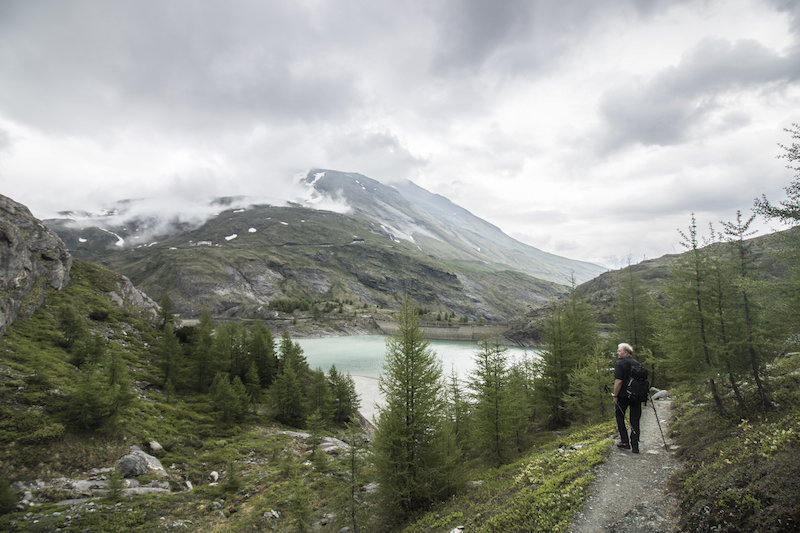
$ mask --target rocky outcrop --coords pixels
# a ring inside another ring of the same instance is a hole
[[[4,334],[7,326],[19,318],[28,318],[42,304],[45,298],[47,285],[58,290],[66,286],[69,280],[69,273],[73,260],[62,240],[32,215],[28,208],[0,194],[0,338]]]
[[[152,321],[156,321],[159,308],[157,303],[144,293],[136,288],[126,276],[120,276],[120,279],[116,281],[116,290],[108,292],[105,294],[120,307],[124,309],[132,307],[139,309],[142,314],[148,319]]]

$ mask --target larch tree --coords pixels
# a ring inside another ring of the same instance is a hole
[[[327,378],[333,404],[333,421],[338,424],[344,424],[354,419],[360,406],[360,399],[356,391],[355,382],[350,373],[341,373],[333,364],[329,371]]]
[[[671,307],[663,322],[664,332],[664,339],[668,346],[667,362],[672,373],[676,377],[707,385],[719,414],[726,415],[727,412],[723,404],[717,381],[721,368],[717,350],[714,349],[715,305],[713,278],[710,274],[709,255],[703,250],[698,238],[695,215],[692,219],[687,233],[680,232],[683,238],[682,245],[688,251],[681,255],[677,264],[672,268],[666,290]]]
[[[253,326],[250,337],[250,352],[258,372],[260,383],[263,388],[269,388],[277,374],[278,363],[275,351],[275,340],[273,334],[264,324],[260,319]]]
[[[480,341],[474,357],[475,368],[470,376],[470,388],[473,401],[473,433],[477,446],[489,457],[501,465],[509,458],[508,450],[509,444],[515,435],[514,404],[510,388],[510,378],[507,357],[507,349],[494,339]]]
[[[756,215],[751,216],[748,220],[742,221],[741,212],[737,212],[736,222],[723,222],[723,234],[730,247],[733,278],[738,314],[738,329],[741,347],[749,364],[751,374],[757,387],[759,402],[763,408],[767,408],[769,404],[762,376],[765,357],[763,347],[765,343],[763,312],[759,301],[755,296],[756,292],[763,292],[763,284],[758,281],[756,260],[752,245],[746,238],[754,233],[748,230]]]
[[[459,467],[460,453],[441,409],[444,401],[441,364],[419,325],[419,316],[407,295],[398,314],[398,332],[386,341],[387,349],[382,373],[379,379],[379,387],[384,399],[384,406],[379,410],[373,443],[373,456],[376,474],[379,484],[378,497],[388,518],[400,519],[450,495],[460,483]]]
[[[572,374],[591,357],[598,339],[598,327],[585,300],[573,289],[565,300],[553,302],[549,313],[543,322],[543,333],[545,345],[540,358],[535,364],[534,398],[537,410],[541,408],[542,414],[550,427],[560,427],[570,422],[570,415],[567,403],[572,383]]]
[[[214,358],[213,343],[214,345],[213,333],[215,325],[207,308],[204,308],[201,313],[195,334],[192,338],[190,349],[192,357],[192,370],[196,386],[198,392],[204,392],[210,384],[217,369]]]

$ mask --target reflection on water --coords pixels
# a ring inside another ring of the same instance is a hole
[[[318,339],[295,339],[302,347],[309,366],[313,369],[320,369],[327,373],[333,363],[342,373],[350,373],[354,378],[357,391],[361,398],[361,412],[370,419],[375,412],[374,404],[380,401],[377,384],[377,379],[381,372],[386,349],[386,335],[362,335],[324,338]],[[478,348],[477,343],[462,341],[448,341],[430,340],[431,347],[441,361],[444,374],[448,377],[454,369],[461,378],[465,378],[474,367],[473,359]],[[507,354],[510,358],[518,358],[525,354],[526,349],[517,347],[509,347]],[[526,351],[533,353],[533,348]]]

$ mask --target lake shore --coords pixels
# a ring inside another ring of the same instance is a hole
[[[375,424],[375,418],[378,413],[378,406],[382,404],[382,397],[379,390],[378,383],[378,379],[372,377],[353,375],[352,377],[355,384],[356,391],[360,399],[360,406],[359,411],[364,418]]]

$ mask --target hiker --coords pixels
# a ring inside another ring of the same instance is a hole
[[[614,375],[615,379],[613,395],[613,401],[615,405],[615,414],[621,441],[617,443],[617,447],[623,449],[631,449],[633,453],[639,453],[640,429],[640,421],[642,406],[641,401],[629,398],[627,393],[626,386],[631,381],[631,368],[633,364],[640,365],[632,356],[634,350],[628,343],[620,343],[617,352],[618,360],[615,367]],[[630,407],[630,417],[631,433],[629,438],[625,422],[625,412]]]

